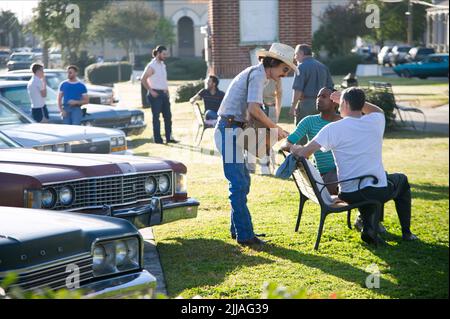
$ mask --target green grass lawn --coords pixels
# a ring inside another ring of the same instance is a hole
[[[412,185],[413,201],[412,231],[420,237],[419,242],[405,243],[401,241],[401,233],[393,202],[386,203],[385,224],[389,232],[386,237],[389,247],[375,249],[363,244],[357,232],[346,227],[345,214],[330,215],[326,221],[319,251],[313,249],[319,221],[318,205],[307,203],[299,233],[294,232],[299,196],[292,179],[287,181],[258,175],[252,175],[252,185],[248,203],[256,232],[266,233],[271,244],[259,251],[239,247],[229,236],[229,217],[228,189],[219,157],[203,154],[214,149],[211,130],[207,130],[200,148],[191,146],[195,121],[190,103],[172,105],[175,137],[182,142],[176,145],[158,145],[150,143],[152,134],[149,127],[142,135],[132,139],[131,145],[140,155],[154,155],[181,161],[188,167],[189,195],[198,199],[201,203],[197,218],[154,227],[154,231],[170,297],[182,296],[187,299],[199,295],[204,298],[260,298],[265,282],[273,282],[294,289],[303,287],[320,296],[328,296],[335,292],[346,298],[448,298],[449,224],[449,176],[448,137],[409,132],[387,133],[384,144],[384,167],[390,172],[403,172],[407,174]],[[381,273],[380,289],[369,289],[365,287],[368,266],[376,264]],[[284,115],[282,126],[290,132],[294,127]],[[151,114],[147,108],[146,115],[147,122],[151,124]]]

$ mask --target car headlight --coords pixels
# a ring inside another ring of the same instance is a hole
[[[155,178],[151,176],[148,176],[146,179],[144,184],[146,193],[150,194],[151,195],[155,193],[157,185]]]
[[[117,152],[122,152],[127,150],[127,142],[125,136],[117,136],[115,137],[111,137],[111,151],[112,153]]]
[[[165,175],[163,175],[159,177],[158,184],[158,188],[161,193],[165,193],[169,190],[170,186],[170,180],[169,176]]]
[[[66,145],[64,144],[58,144],[53,146],[53,150],[57,152],[66,152]]]
[[[131,124],[135,124],[137,121],[137,116],[132,116],[131,119]]]
[[[74,199],[74,191],[72,187],[68,186],[63,186],[59,191],[59,199],[61,203],[65,206],[71,205]]]
[[[111,138],[111,145],[112,147],[116,147],[118,143],[118,139],[116,137],[112,137],[114,138]]]
[[[94,124],[90,121],[83,121],[81,124],[81,126],[85,126],[92,127],[93,125]]]
[[[117,146],[122,146],[126,144],[126,140],[125,137],[121,136],[122,137],[118,137],[117,140]]]
[[[47,188],[49,189],[45,189],[42,191],[41,200],[42,207],[47,209],[52,208],[53,208],[56,203],[57,198],[56,191],[52,188]]]
[[[175,192],[178,193],[187,193],[187,178],[186,174],[178,173],[176,175],[176,188]]]
[[[121,239],[96,243],[92,252],[93,258],[93,272],[95,277],[104,276],[127,271],[138,269],[140,268],[140,247],[138,238],[134,237],[133,238]]]

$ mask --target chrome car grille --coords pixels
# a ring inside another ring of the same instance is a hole
[[[52,209],[59,210],[69,210],[104,207],[104,205],[115,206],[135,203],[141,201],[148,200],[153,196],[164,198],[173,196],[173,176],[172,171],[166,171],[155,173],[147,173],[88,179],[50,185],[46,185],[45,188],[54,188],[57,194],[61,188],[66,186],[70,186],[74,189],[75,197],[73,203],[69,206],[65,206],[58,201]],[[150,176],[155,178],[157,185],[159,179],[162,175],[166,175],[169,179],[170,183],[169,189],[164,193],[158,190],[153,194],[148,194],[145,190],[145,179]]]
[[[64,288],[68,288],[66,281],[68,277],[73,273],[69,270],[68,266],[76,265],[79,270],[79,283],[80,285],[93,278],[93,270],[92,266],[93,262],[93,257],[88,256],[60,264],[46,267],[41,269],[23,273],[19,275],[16,283],[9,288],[19,287],[24,290],[33,290],[49,288],[53,290],[56,290]],[[69,283],[73,283],[72,279]]]

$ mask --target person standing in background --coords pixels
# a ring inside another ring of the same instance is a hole
[[[296,45],[295,54],[295,58],[298,63],[298,75],[295,74],[293,86],[293,97],[290,111],[290,115],[295,117],[295,124],[297,125],[305,116],[318,114],[316,107],[316,98],[320,90],[324,87],[333,90],[334,86],[329,69],[323,64],[316,60],[312,55],[312,50],[310,46],[306,44]],[[306,144],[307,138],[300,139],[300,144]]]
[[[44,66],[38,63],[34,63],[31,67],[31,70],[33,74],[27,85],[27,89],[31,102],[31,107],[32,115],[33,119],[37,122],[47,122],[49,118],[48,110],[46,104],[45,99],[47,95],[45,74],[44,73]]]
[[[87,93],[87,89],[85,85],[78,79],[78,67],[74,65],[69,65],[67,71],[68,79],[64,81],[60,84],[57,103],[63,120],[63,124],[76,125],[80,125],[83,114],[81,108],[81,106],[88,103],[89,99]]]
[[[161,45],[155,48],[152,52],[153,60],[146,66],[141,79],[142,84],[148,92],[147,97],[151,106],[153,121],[153,133],[154,143],[163,144],[160,129],[160,114],[162,113],[164,121],[166,143],[178,143],[172,137],[172,118],[167,76],[166,66],[164,62],[168,57],[167,48]]]

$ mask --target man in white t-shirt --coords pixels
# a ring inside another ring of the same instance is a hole
[[[48,110],[46,104],[46,99],[47,93],[46,82],[43,64],[35,63],[31,65],[31,70],[33,74],[27,85],[28,94],[30,98],[32,111],[32,115],[33,119],[37,122],[47,122],[49,118]]]
[[[367,199],[376,200],[383,204],[389,200],[394,199],[402,230],[403,239],[408,241],[418,239],[410,230],[411,210],[411,192],[407,177],[403,174],[387,174],[382,163],[382,147],[385,124],[385,119],[383,110],[376,106],[365,101],[364,91],[358,88],[352,87],[340,93],[335,91],[331,97],[334,102],[339,102],[342,120],[327,124],[306,146],[295,145],[291,146],[291,152],[297,156],[308,157],[316,151],[332,151],[337,168],[338,181],[342,181],[364,175],[372,175],[376,177],[377,182],[370,178],[363,179],[358,190],[358,180],[344,182],[339,184],[340,191],[339,198],[349,203],[361,202]],[[376,211],[376,205],[367,205],[360,208],[361,215],[363,222],[363,229],[361,235],[362,240],[370,244],[381,244],[385,242],[378,236],[378,224],[380,213]]]

